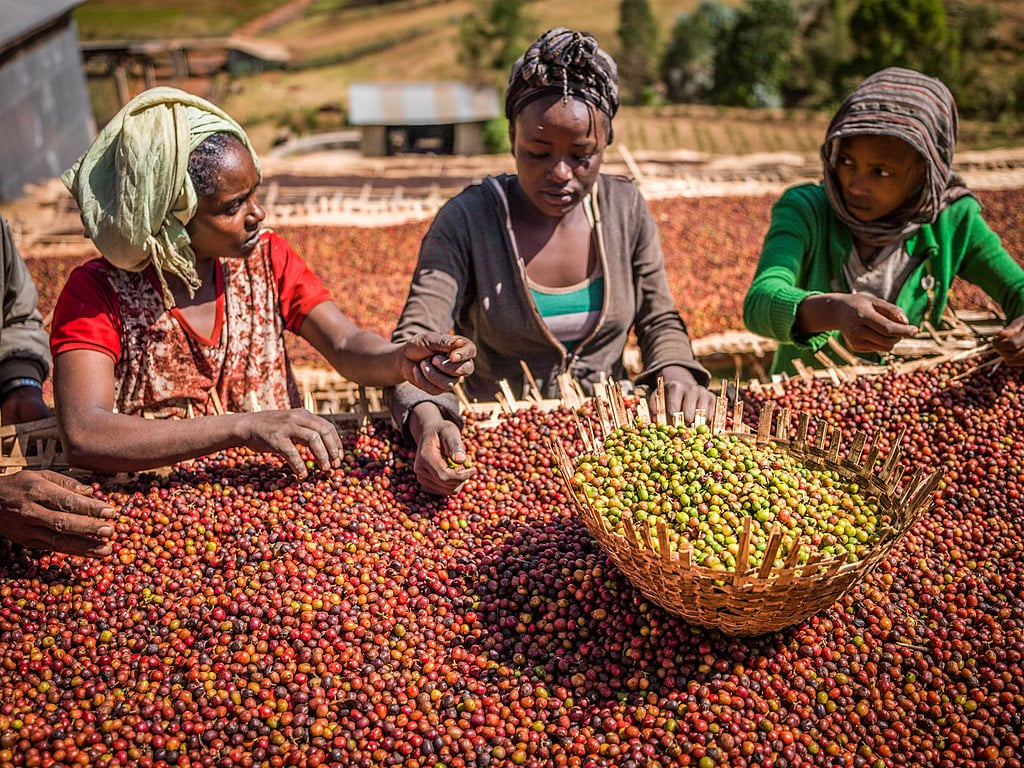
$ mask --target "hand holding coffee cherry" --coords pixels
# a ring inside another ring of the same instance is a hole
[[[473,359],[476,354],[475,344],[463,337],[445,334],[429,333],[421,333],[411,339],[403,345],[402,373],[406,381],[431,394],[449,393],[459,381],[472,374],[474,367]]]
[[[993,348],[1000,354],[1007,365],[1014,366],[1024,365],[1024,314],[1012,321],[1004,328],[996,334],[992,342]]]
[[[296,445],[306,446],[312,455],[316,466],[323,470],[339,467],[343,451],[341,441],[336,428],[331,422],[304,409],[290,410],[265,411],[237,414],[239,435],[241,444],[258,452],[273,452],[282,456],[300,478],[305,478],[309,472],[306,464]]]
[[[434,403],[425,402],[416,407],[410,417],[409,429],[418,447],[414,463],[414,470],[421,487],[430,494],[444,495],[455,493],[464,482],[476,474],[476,470],[464,448],[459,426],[445,418]]]

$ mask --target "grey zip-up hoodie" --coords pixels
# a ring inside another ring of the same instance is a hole
[[[530,294],[523,264],[518,255],[508,213],[508,191],[518,182],[515,175],[502,174],[466,188],[442,207],[424,238],[405,306],[392,339],[403,342],[421,331],[454,332],[472,339],[478,349],[474,373],[464,384],[471,399],[493,401],[501,379],[507,380],[513,393],[520,398],[527,382],[520,361],[526,363],[546,397],[559,397],[557,375],[569,371],[588,394],[603,376],[616,381],[627,378],[622,356],[631,329],[635,329],[644,368],[636,383],[653,383],[659,371],[670,364],[688,367],[699,383],[706,386],[711,376],[694,358],[688,334],[669,290],[656,224],[640,191],[628,179],[602,174],[584,205],[596,231],[605,291],[599,320],[589,335],[578,343],[571,356],[548,330]],[[454,395],[431,396],[409,384],[400,384],[389,396],[396,425],[404,426],[411,408],[427,399],[436,402],[443,412],[457,420],[458,404]]]

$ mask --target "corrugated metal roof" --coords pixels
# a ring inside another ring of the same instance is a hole
[[[349,88],[349,122],[353,125],[428,125],[478,122],[497,117],[500,113],[497,90],[491,86],[475,86],[458,82],[388,82],[384,83],[352,83]]]
[[[45,27],[51,22],[83,4],[86,0],[0,0],[0,51],[6,48],[12,43],[27,37]]]

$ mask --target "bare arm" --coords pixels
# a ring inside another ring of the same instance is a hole
[[[99,351],[77,349],[61,353],[54,364],[54,392],[59,430],[69,465],[104,472],[137,471],[167,465],[233,447],[244,446],[260,451],[273,451],[284,457],[300,477],[306,475],[306,468],[295,444],[307,445],[321,469],[337,466],[341,455],[341,441],[331,423],[302,409],[221,415],[178,420],[151,420],[114,412],[114,361]]]
[[[388,386],[407,381],[432,394],[451,391],[455,383],[472,373],[476,347],[465,338],[441,333],[421,333],[406,342],[393,343],[374,333],[359,328],[332,302],[323,302],[311,311],[300,328],[300,335],[312,344],[340,374],[351,380],[366,386]]]

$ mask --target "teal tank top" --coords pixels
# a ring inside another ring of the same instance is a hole
[[[604,291],[604,277],[600,276],[575,285],[562,288],[552,288],[540,286],[530,282],[530,293],[544,322],[555,337],[571,352],[579,342],[592,331],[598,320],[602,307]]]

